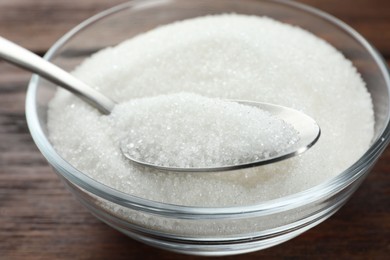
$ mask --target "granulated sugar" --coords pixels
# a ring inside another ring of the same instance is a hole
[[[314,147],[300,156],[270,165],[243,170],[222,173],[182,174],[161,172],[135,166],[121,155],[118,133],[119,129],[113,126],[111,116],[104,116],[69,93],[60,90],[50,104],[48,115],[48,126],[51,140],[58,152],[74,166],[96,180],[121,191],[151,200],[182,205],[221,206],[247,205],[288,195],[310,188],[334,177],[346,169],[366,151],[373,136],[374,119],[371,99],[360,76],[350,62],[335,49],[324,41],[301,29],[266,18],[230,14],[203,17],[163,26],[127,41],[115,47],[103,50],[89,58],[74,71],[74,75],[120,103],[134,99],[181,92],[190,92],[213,98],[257,101],[277,104],[301,110],[316,120],[321,127],[322,133],[320,140]],[[134,128],[142,127],[144,122],[139,122]],[[196,115],[200,121],[205,117]]]
[[[184,168],[193,167],[215,167],[242,164],[269,158],[270,155],[279,154],[284,151],[299,140],[299,133],[290,125],[267,112],[258,108],[244,105],[234,102],[211,98],[189,93],[180,93],[133,100],[117,105],[110,116],[113,121],[112,126],[118,140],[122,140],[121,146],[123,150],[137,160],[161,166],[180,167]]]

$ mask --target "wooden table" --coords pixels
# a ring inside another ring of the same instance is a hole
[[[29,134],[24,114],[24,102],[27,83],[31,75],[0,61],[0,259],[139,259],[196,259],[197,257],[180,255],[149,247],[127,237],[98,221],[77,202],[72,197],[52,171],[35,146]],[[279,258],[298,259],[304,258],[327,259],[389,259],[390,251],[390,206],[389,201],[390,187],[390,149],[387,149],[368,178],[345,206],[330,219],[295,239],[270,249],[235,257],[235,259]],[[50,45],[64,33],[84,19],[123,0],[0,0],[0,34],[28,48],[41,55],[45,53]],[[347,22],[376,46],[388,62],[390,61],[390,0],[304,0],[304,2],[324,10]]]

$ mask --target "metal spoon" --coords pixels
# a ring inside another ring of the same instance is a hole
[[[226,165],[213,167],[197,168],[189,168],[167,167],[136,160],[129,154],[124,152],[125,149],[121,149],[125,157],[137,164],[161,170],[184,172],[209,172],[234,170],[268,164],[289,158],[302,153],[314,145],[320,137],[320,128],[316,122],[311,118],[303,113],[293,109],[276,105],[264,103],[245,101],[235,101],[243,104],[260,108],[283,120],[295,128],[300,133],[300,140],[289,148],[281,153],[272,155],[268,158],[236,165]],[[67,72],[35,54],[1,37],[0,38],[0,58],[29,71],[33,72],[62,87],[72,92],[80,98],[99,110],[102,114],[109,115],[117,103],[100,93],[76,78]]]

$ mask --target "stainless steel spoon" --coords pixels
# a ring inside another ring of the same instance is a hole
[[[264,103],[245,101],[235,101],[243,104],[260,108],[283,120],[292,126],[299,132],[300,140],[288,149],[279,154],[275,154],[268,158],[236,165],[228,165],[200,168],[188,168],[168,167],[152,164],[137,160],[130,155],[124,152],[125,149],[121,149],[125,157],[137,164],[161,170],[184,172],[216,172],[234,170],[268,164],[283,160],[302,153],[314,145],[320,137],[320,127],[313,119],[301,112],[293,109],[276,105]],[[62,69],[26,49],[15,44],[1,37],[0,38],[0,58],[29,71],[33,72],[62,87],[72,92],[80,98],[99,110],[102,114],[109,115],[115,106],[115,102],[92,88]]]

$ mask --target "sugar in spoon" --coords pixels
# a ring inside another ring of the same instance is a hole
[[[274,154],[269,157],[249,162],[244,162],[240,164],[205,167],[193,167],[183,168],[158,165],[138,160],[121,147],[122,152],[125,157],[136,164],[161,170],[181,172],[216,172],[243,169],[272,163],[292,157],[305,152],[315,144],[319,138],[321,130],[317,123],[310,117],[303,113],[297,110],[277,105],[250,101],[234,101],[242,104],[259,108],[284,121],[292,126],[299,134],[299,139],[296,143],[279,153]],[[0,36],[0,57],[8,62],[37,74],[58,85],[70,91],[105,115],[109,115],[117,103],[107,97],[73,76],[64,70],[24,48]]]

